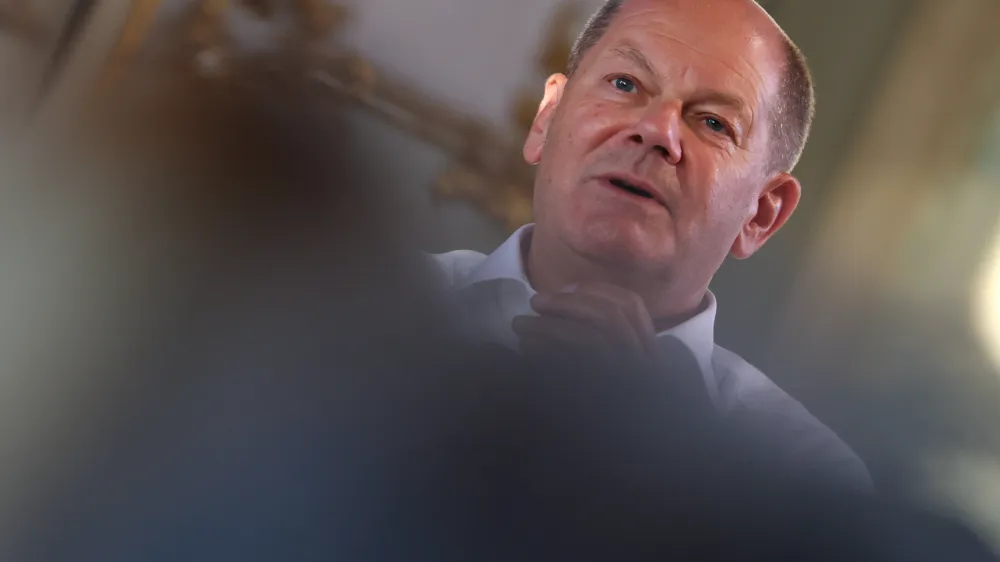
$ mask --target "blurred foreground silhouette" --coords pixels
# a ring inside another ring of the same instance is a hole
[[[33,368],[6,380],[4,446],[2,559],[30,561],[303,560],[907,560],[992,560],[974,535],[955,523],[806,477],[775,473],[752,436],[716,421],[688,351],[679,344],[669,372],[608,358],[524,358],[507,351],[469,347],[450,326],[448,297],[437,292],[434,268],[409,242],[410,225],[388,189],[365,181],[366,169],[391,163],[392,154],[374,154],[363,163],[344,158],[349,140],[322,85],[310,81],[306,59],[294,55],[252,58],[214,79],[178,67],[169,72],[145,71],[127,80],[55,143],[27,158],[23,186],[101,207],[117,221],[99,268],[81,291],[96,303],[74,337],[55,339]],[[76,338],[99,326],[105,351],[80,353]]]

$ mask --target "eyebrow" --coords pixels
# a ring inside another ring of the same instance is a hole
[[[655,76],[659,74],[657,73],[648,59],[640,50],[630,45],[626,44],[616,47],[613,51],[615,54],[632,62],[647,72]]]
[[[729,106],[743,113],[746,113],[747,106],[743,99],[727,93],[714,90],[703,93],[698,99],[698,103],[703,104],[715,104]]]

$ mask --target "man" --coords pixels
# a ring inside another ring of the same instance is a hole
[[[478,337],[527,352],[549,349],[627,350],[654,360],[663,360],[661,343],[671,335],[685,343],[698,361],[713,405],[733,424],[768,436],[761,454],[798,472],[830,474],[866,489],[870,484],[865,465],[830,431],[750,364],[713,342],[716,301],[707,286],[727,255],[740,259],[750,257],[788,220],[800,199],[801,185],[790,173],[803,151],[815,107],[811,77],[801,52],[761,7],[751,0],[608,0],[589,22],[574,46],[567,72],[551,76],[522,153],[528,163],[537,166],[534,201],[535,224],[523,227],[489,256],[463,250],[436,256],[453,288],[457,290]]]

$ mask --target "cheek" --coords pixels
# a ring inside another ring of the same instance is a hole
[[[578,104],[564,115],[559,128],[557,141],[566,145],[578,161],[602,144],[613,135],[615,131],[621,129],[622,117],[614,105],[605,101],[594,101],[596,102]]]
[[[712,202],[718,195],[721,185],[725,180],[726,167],[720,162],[717,153],[697,141],[688,143],[683,152],[684,156],[682,162],[676,169],[681,189],[689,203],[699,211],[706,211],[706,206],[710,206]]]
[[[723,173],[719,178],[714,188],[708,192],[705,204],[706,227],[720,234],[727,242],[735,238],[748,220],[752,217],[755,204],[754,194],[755,190],[749,179],[743,174],[735,174]]]
[[[718,229],[727,229],[743,220],[750,202],[751,188],[746,172],[733,161],[709,150],[693,150],[685,152],[687,159],[685,165],[678,167],[678,174],[686,203],[681,222],[687,223],[687,230]]]
[[[614,151],[604,151],[604,146],[628,126],[631,118],[629,112],[618,104],[602,99],[586,99],[566,97],[548,132],[542,155],[542,160],[537,168],[538,178],[537,183],[545,192],[536,197],[536,202],[553,197],[571,196],[578,187],[581,178],[587,176],[587,171],[597,161]]]

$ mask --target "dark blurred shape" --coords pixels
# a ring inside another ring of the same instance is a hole
[[[57,40],[49,63],[43,75],[35,99],[34,109],[40,108],[47,98],[59,72],[65,64],[67,58],[71,52],[96,4],[95,0],[75,0],[72,5],[66,18],[65,25],[61,31]]]
[[[336,111],[309,80],[309,69],[292,56],[254,59],[216,80],[184,73],[137,81],[95,114],[100,135],[86,134],[95,163],[110,157],[107,178],[123,195],[141,193],[158,222],[137,225],[135,244],[148,248],[157,271],[184,270],[164,293],[157,284],[144,294],[149,301],[166,300],[172,312],[154,327],[141,327],[154,336],[103,376],[112,394],[78,423],[75,454],[54,472],[9,560],[94,562],[192,560],[232,561],[641,560],[992,560],[978,540],[958,525],[819,482],[776,473],[758,453],[754,436],[716,422],[693,357],[678,343],[668,373],[621,358],[525,358],[510,352],[469,347],[450,329],[446,299],[435,290],[433,266],[407,244],[405,215],[391,204],[391,188],[365,183],[365,167],[391,164],[391,155],[373,154],[370,163],[343,160],[344,137]]]

